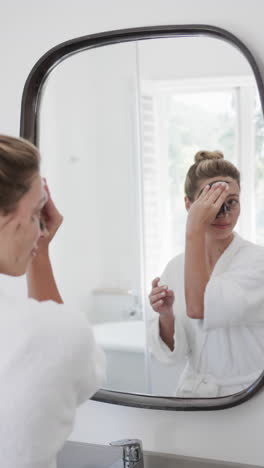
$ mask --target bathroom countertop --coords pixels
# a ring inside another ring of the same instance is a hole
[[[59,454],[57,458],[57,468],[107,468],[113,463],[120,458],[121,450],[119,447],[113,447],[102,445],[91,444],[67,441],[65,445],[62,450]]]
[[[121,459],[122,455],[122,448],[118,447],[114,447],[84,443],[74,442],[68,441],[57,457],[57,468],[110,468],[114,462]],[[205,459],[165,454],[144,451],[144,468],[229,468],[252,468],[252,465],[237,463],[227,462]],[[259,467],[255,465],[254,468],[264,468],[259,466]]]

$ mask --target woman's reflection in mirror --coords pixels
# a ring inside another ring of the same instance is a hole
[[[240,214],[240,173],[232,163],[225,160],[221,152],[200,151],[195,156],[195,161],[188,171],[185,182],[185,205],[188,212],[186,227],[185,252],[172,259],[166,267],[161,277],[153,280],[149,297],[152,308],[155,312],[149,323],[149,336],[151,351],[157,359],[167,365],[173,365],[185,359],[186,364],[173,394],[180,397],[216,397],[235,393],[248,387],[260,375],[264,367],[264,248],[242,238],[234,230]]]

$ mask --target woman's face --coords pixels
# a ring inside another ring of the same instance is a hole
[[[40,175],[38,173],[33,179],[31,188],[20,200],[17,205],[15,211],[7,215],[0,215],[0,272],[13,276],[19,276],[25,273],[30,262],[36,254],[40,237],[43,235],[40,226],[40,219],[41,211],[47,200],[47,195],[44,189]]]
[[[207,185],[217,181],[223,181],[227,182],[229,188],[226,194],[225,203],[225,210],[219,213],[213,222],[209,225],[207,230],[207,234],[217,239],[224,239],[228,237],[233,230],[237,222],[240,212],[240,191],[237,181],[230,177],[219,176],[211,178],[205,179],[201,181],[198,187],[197,191],[195,195],[195,199],[196,201],[202,191],[205,187]]]

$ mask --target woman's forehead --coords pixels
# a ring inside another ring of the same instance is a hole
[[[238,184],[236,180],[228,176],[218,176],[214,177],[201,180],[199,184],[198,185],[198,191],[202,190],[206,185],[214,183],[214,182],[223,181],[228,183],[230,188],[231,189],[233,193],[239,193],[240,191]]]

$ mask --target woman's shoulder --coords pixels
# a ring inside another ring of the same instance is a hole
[[[181,283],[183,277],[184,267],[184,254],[182,253],[178,255],[177,255],[170,260],[167,264],[161,276],[161,282],[170,285],[173,281],[173,285],[176,277],[178,283]]]
[[[261,272],[261,276],[264,272],[264,246],[259,245],[253,242],[243,238],[240,235],[236,234],[232,243],[227,250],[225,257],[225,261],[230,262],[230,266],[231,270],[235,270],[241,272],[249,274]]]
[[[264,255],[264,246],[253,242],[244,238],[237,233],[233,233],[235,234],[234,239],[234,246],[237,247],[238,253],[244,253],[247,255],[261,256],[262,258]]]
[[[40,302],[34,299],[25,297],[18,297],[9,295],[4,292],[0,292],[1,313],[0,319],[1,323],[0,328],[13,330],[13,333],[18,335],[23,334],[24,338],[29,338],[31,335],[43,339],[48,336],[49,338],[58,336],[58,334],[63,334],[68,337],[69,341],[75,341],[81,337],[89,327],[88,321],[83,313],[75,308],[71,305],[59,304],[50,300]]]
[[[168,262],[166,266],[167,271],[168,270],[171,270],[181,268],[184,263],[184,253],[181,253],[175,256],[170,260]]]

